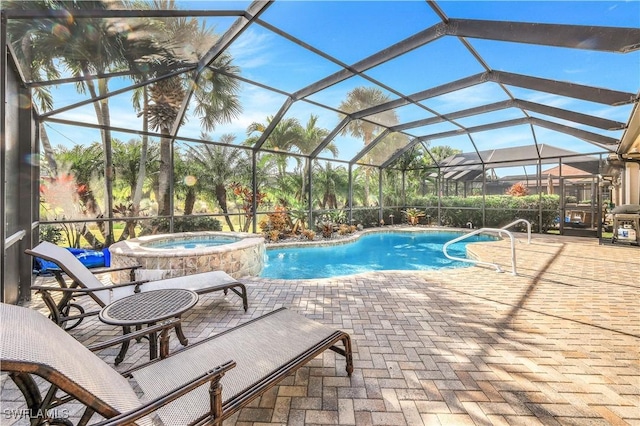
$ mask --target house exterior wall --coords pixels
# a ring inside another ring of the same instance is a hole
[[[636,163],[627,162],[625,165],[625,181],[623,199],[624,204],[640,204],[640,164]]]

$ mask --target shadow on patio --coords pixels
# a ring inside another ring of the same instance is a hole
[[[385,272],[322,280],[292,281],[253,278],[246,280],[250,307],[246,314],[238,298],[207,295],[182,319],[185,333],[192,343],[283,306],[307,317],[349,332],[353,340],[355,370],[350,380],[333,353],[327,351],[227,421],[228,425],[287,424],[431,425],[436,424],[632,424],[640,422],[640,300],[640,261],[637,249],[600,246],[589,240],[535,236],[531,246],[518,242],[518,276],[478,267],[425,272]],[[120,334],[120,330],[91,319],[72,331],[72,335],[87,345]],[[2,380],[3,424],[12,424],[6,410],[22,408],[19,394],[10,381]],[[475,249],[486,259],[501,262],[509,257],[501,243],[483,243]],[[118,370],[125,370],[147,358],[147,344],[135,344]],[[118,348],[100,353],[111,364]],[[44,308],[37,295],[31,305],[35,308]],[[181,347],[172,335],[171,351]]]

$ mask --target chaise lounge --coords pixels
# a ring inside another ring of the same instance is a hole
[[[32,249],[24,250],[29,255],[47,260],[56,264],[61,269],[52,271],[60,287],[32,286],[32,289],[39,291],[51,314],[51,319],[66,330],[70,330],[79,324],[83,318],[92,315],[96,315],[99,311],[86,312],[82,306],[72,302],[74,298],[83,295],[89,295],[101,308],[114,301],[130,295],[136,292],[143,292],[162,289],[177,288],[191,290],[199,294],[203,294],[216,291],[223,291],[225,295],[230,290],[242,298],[244,311],[248,310],[248,303],[246,286],[222,271],[207,272],[181,277],[171,278],[155,281],[134,281],[136,267],[115,268],[98,270],[98,273],[111,272],[121,270],[131,269],[131,282],[112,285],[106,285],[97,278],[94,273],[79,261],[76,257],[63,247],[44,241]],[[57,303],[50,293],[55,291],[64,293]],[[64,274],[72,279],[72,284],[67,286]],[[73,309],[79,312],[71,315]]]
[[[121,375],[79,342],[36,311],[12,305],[0,304],[0,370],[8,373],[24,395],[32,417],[69,413],[57,408],[73,399],[86,407],[78,424],[86,425],[95,413],[108,420],[93,424],[112,425],[160,423],[166,425],[220,425],[224,420],[324,351],[330,349],[345,357],[347,375],[351,375],[353,368],[351,342],[348,334],[282,308],[175,352],[166,358],[145,363]],[[43,398],[33,375],[43,378],[51,386]],[[115,345],[125,338],[136,338],[136,333],[113,340]],[[172,321],[155,327],[173,327]],[[71,424],[61,419],[50,424]],[[138,397],[134,388],[143,393]],[[340,341],[344,347],[334,346]]]

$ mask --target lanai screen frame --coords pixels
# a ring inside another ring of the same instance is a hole
[[[615,153],[620,143],[618,139],[532,116],[531,111],[578,125],[586,125],[606,131],[626,130],[626,123],[553,107],[519,99],[512,94],[508,87],[518,87],[610,105],[638,104],[638,93],[625,92],[495,70],[479,54],[468,39],[482,39],[607,52],[625,53],[637,50],[640,45],[640,28],[603,27],[571,25],[453,19],[449,18],[435,1],[426,2],[441,21],[353,64],[347,64],[289,34],[261,19],[262,15],[274,2],[255,1],[245,10],[225,10],[209,11],[197,10],[171,11],[99,10],[74,12],[76,17],[120,18],[194,16],[236,16],[236,21],[200,61],[166,74],[193,72],[193,81],[250,26],[258,25],[323,58],[339,67],[339,71],[294,92],[290,93],[241,77],[244,81],[285,96],[286,100],[253,147],[234,147],[251,150],[253,161],[253,191],[258,191],[255,176],[255,159],[259,152],[268,152],[264,145],[277,124],[296,102],[307,102],[341,114],[336,108],[313,101],[308,97],[355,75],[395,95],[397,99],[344,115],[344,118],[315,150],[306,156],[309,160],[319,159],[346,164],[351,181],[353,168],[363,164],[362,159],[384,141],[387,135],[397,133],[405,136],[410,142],[379,164],[372,166],[380,170],[394,168],[397,160],[406,152],[419,144],[430,154],[428,143],[452,136],[467,135],[477,155],[480,151],[473,141],[473,133],[494,129],[522,125],[529,125],[536,146],[536,127],[545,128],[581,139],[609,153]],[[400,92],[365,74],[369,70],[444,37],[453,37],[459,41],[485,71],[410,94]],[[428,118],[388,126],[374,141],[349,160],[322,157],[322,150],[353,120],[373,121],[375,116],[404,105],[414,105],[432,116]],[[484,83],[495,83],[506,93],[508,100],[443,114],[424,105],[421,101]],[[523,113],[523,118],[468,127],[458,124],[457,119],[513,107]],[[2,40],[7,41],[7,19],[33,19],[65,15],[64,11],[2,10]],[[100,128],[104,126],[62,120],[54,117],[56,113],[101,99],[97,97],[44,114],[34,114],[37,120]],[[440,133],[420,134],[411,130],[427,125],[445,122],[453,125],[457,129]],[[181,120],[177,118],[171,131],[171,141],[183,140],[203,143],[207,142],[178,135]],[[70,79],[47,82],[28,82],[22,73],[22,77],[27,88],[76,80]],[[111,130],[160,137],[160,133],[110,127]],[[180,107],[179,118],[185,115],[191,92]],[[123,91],[150,83],[146,81],[126,87]],[[171,222],[175,216],[172,196],[171,201]],[[110,209],[108,220],[117,221],[122,219],[113,217]],[[482,167],[491,167],[491,163],[480,160]],[[380,220],[384,206],[381,202],[379,209]],[[593,155],[601,155],[603,151],[593,151]],[[258,211],[255,199],[252,210]],[[256,214],[252,229],[256,231]],[[587,46],[582,42],[587,39],[591,42]],[[312,209],[309,196],[309,216]],[[291,156],[301,156],[295,153],[286,153]],[[117,96],[117,90],[108,95]],[[530,158],[533,163],[540,158]],[[39,199],[36,192],[32,199]],[[226,71],[216,69],[220,74]]]

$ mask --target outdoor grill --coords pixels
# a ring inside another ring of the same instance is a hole
[[[612,209],[613,223],[613,232],[612,243],[623,243],[640,245],[640,205],[622,205]]]

